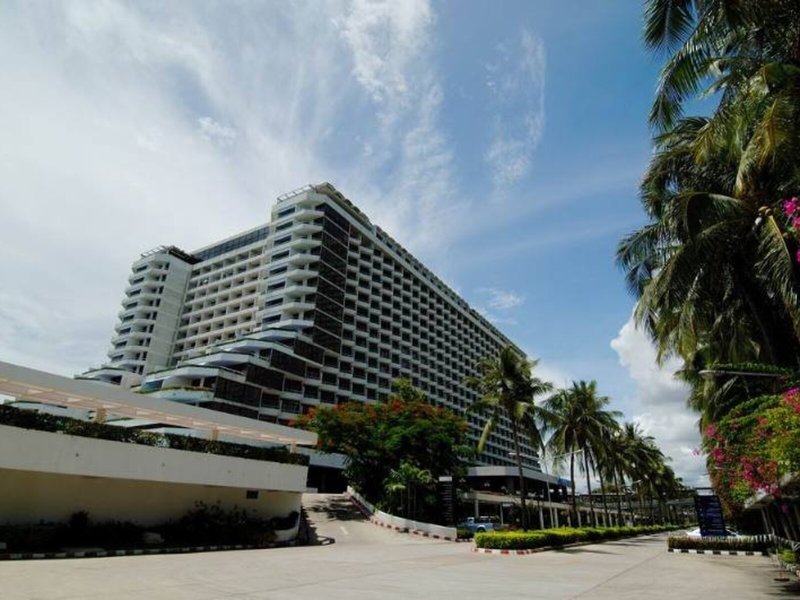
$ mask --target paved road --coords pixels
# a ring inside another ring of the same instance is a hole
[[[469,544],[443,542],[392,532],[367,523],[340,497],[309,497],[306,507],[320,537],[336,538],[331,545],[268,550],[156,556],[0,563],[0,597],[4,600],[145,599],[149,600],[216,599],[256,600],[411,598],[503,599],[507,598],[676,599],[730,600],[797,596],[772,579],[778,574],[767,558],[674,555],[666,553],[663,535],[525,556],[499,556],[471,554]]]

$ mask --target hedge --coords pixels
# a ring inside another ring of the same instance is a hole
[[[83,437],[87,437],[135,444],[168,448],[264,461],[307,466],[309,459],[307,455],[289,452],[286,447],[260,447],[234,443],[209,440],[174,434],[165,434],[47,414],[0,404],[0,424],[26,429],[61,433]]]
[[[771,545],[766,537],[735,537],[699,538],[682,535],[680,536],[670,536],[668,539],[668,548],[673,549],[714,550],[729,551],[743,551],[766,552]]]
[[[674,529],[674,526],[624,526],[622,527],[606,527],[558,528],[524,532],[514,531],[508,531],[477,533],[475,537],[475,543],[478,548],[499,549],[531,549],[545,547],[558,547],[579,542],[599,541],[623,538],[642,534],[657,533]]]
[[[208,545],[264,544],[274,540],[276,531],[291,529],[298,524],[299,513],[294,511],[284,517],[263,518],[236,507],[226,509],[217,504],[198,503],[178,519],[145,527],[132,522],[114,521],[94,522],[88,513],[83,511],[72,514],[68,521],[63,523],[44,523],[21,525],[0,525],[0,539],[8,544],[8,552],[49,552],[61,550],[65,547],[100,547],[107,550],[133,548],[145,546],[166,547]],[[160,534],[161,540],[154,543],[146,541],[149,533]]]

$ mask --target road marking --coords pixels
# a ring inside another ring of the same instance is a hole
[[[341,530],[345,535],[349,535],[349,533],[345,527],[340,525],[339,527]]]

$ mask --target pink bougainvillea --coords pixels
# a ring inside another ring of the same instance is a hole
[[[800,472],[800,388],[794,387],[777,396],[764,397],[761,404],[746,411],[735,411],[718,422],[707,426],[704,431],[704,448],[708,456],[709,473],[716,490],[729,510],[736,512],[749,497],[756,493],[762,492],[778,497],[781,493],[780,483],[785,474]],[[800,205],[795,210],[800,211]]]
[[[792,217],[800,208],[800,204],[797,197],[793,197],[783,201],[783,207],[784,211],[787,216]]]

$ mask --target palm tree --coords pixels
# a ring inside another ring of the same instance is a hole
[[[636,317],[656,341],[661,356],[675,353],[691,364],[699,353],[708,362],[732,363],[759,360],[788,364],[796,363],[800,354],[800,310],[798,306],[798,271],[794,258],[798,247],[793,224],[782,211],[781,198],[788,192],[782,182],[788,179],[773,177],[752,188],[737,189],[736,180],[739,164],[733,142],[719,145],[704,163],[699,164],[693,155],[707,120],[695,118],[681,121],[675,129],[656,138],[656,152],[641,185],[642,203],[652,222],[621,240],[616,258],[626,274],[630,290],[638,297]]]
[[[606,496],[606,486],[609,480],[613,482],[616,495],[618,520],[621,522],[622,517],[616,470],[617,464],[622,457],[616,453],[619,449],[616,439],[620,436],[620,425],[615,421],[604,430],[600,438],[596,441],[593,452],[595,456],[595,467],[599,478],[606,523],[610,522],[608,506]]]
[[[387,478],[385,484],[386,491],[390,494],[401,494],[402,502],[404,505],[404,513],[407,518],[415,518],[417,511],[417,493],[419,488],[430,486],[433,482],[433,478],[430,471],[421,468],[411,462],[403,461],[397,469],[392,469]]]
[[[534,403],[535,398],[550,391],[553,385],[531,375],[539,361],[527,361],[511,347],[505,347],[494,357],[486,357],[477,365],[478,375],[467,379],[468,386],[479,392],[480,398],[470,407],[469,411],[484,411],[488,414],[477,448],[477,453],[482,453],[494,428],[503,417],[508,418],[512,432],[515,457],[519,474],[521,509],[521,524],[524,531],[528,526],[527,493],[523,469],[523,455],[520,437],[524,433],[532,440],[534,448],[541,445],[541,434],[538,426],[540,414],[544,414]]]
[[[757,2],[732,2],[728,0],[646,0],[644,42],[652,51],[671,53],[662,68],[655,100],[650,115],[651,123],[662,130],[671,128],[683,112],[685,103],[708,88],[720,92],[719,107],[724,108],[735,103],[750,91],[748,84],[755,75],[769,76],[763,68],[774,71],[800,64],[800,5],[790,0],[761,0]]]
[[[699,370],[713,364],[761,361],[791,366],[800,363],[800,272],[797,265],[798,238],[795,223],[782,212],[781,200],[800,192],[800,3],[789,0],[762,0],[758,2],[732,2],[728,0],[647,0],[645,11],[645,43],[654,51],[667,53],[651,115],[651,123],[656,130],[655,153],[641,186],[642,203],[651,222],[620,242],[617,261],[626,270],[629,286],[638,299],[636,316],[658,345],[660,356],[676,354],[683,358],[687,369]],[[716,94],[717,106],[707,117],[683,117],[684,105],[706,89]]]
[[[590,509],[594,526],[598,523],[592,505],[590,474],[597,457],[595,450],[601,447],[603,437],[616,426],[615,418],[622,415],[617,411],[610,411],[605,408],[610,401],[607,397],[598,395],[596,382],[574,382],[570,388],[559,391],[545,402],[545,408],[548,412],[552,430],[548,445],[554,454],[570,454],[570,476],[573,493],[572,503],[573,512],[577,517],[577,509],[575,489],[575,454],[581,451],[583,455],[583,464],[580,468],[585,472]]]
[[[645,497],[649,499],[651,520],[653,516],[653,497],[659,494],[659,486],[662,485],[664,474],[666,470],[665,457],[661,451],[656,445],[653,437],[643,433],[637,424],[626,423],[623,428],[622,440],[626,447],[625,454],[629,462],[626,471],[631,480],[631,485],[635,485],[639,504],[640,511],[644,511]],[[633,512],[631,508],[631,516]]]
[[[617,520],[620,525],[623,521],[623,514],[621,496],[624,491],[624,476],[622,474],[628,461],[626,455],[626,446],[624,443],[621,428],[618,423],[614,430],[610,431],[603,441],[603,457],[600,463],[600,468],[606,480],[611,480],[616,495],[617,513]]]

